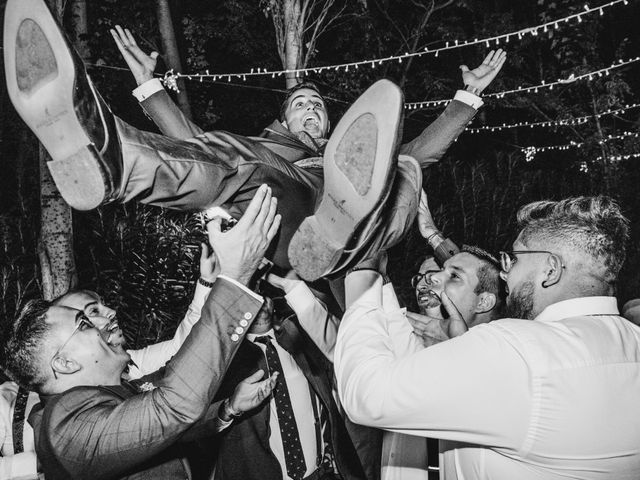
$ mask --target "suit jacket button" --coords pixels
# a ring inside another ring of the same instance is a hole
[[[235,333],[239,335],[243,333],[244,331],[245,330],[241,327],[237,327],[235,330]]]
[[[235,333],[231,335],[231,339],[233,342],[237,342],[239,338],[239,335]]]
[[[244,315],[244,319],[247,320],[253,319],[252,318],[253,316],[251,312],[246,312]]]

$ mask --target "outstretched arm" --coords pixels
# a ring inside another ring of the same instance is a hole
[[[440,267],[448,259],[461,251],[458,247],[452,240],[443,236],[442,232],[437,229],[429,208],[426,193],[422,189],[417,219],[419,230],[421,235],[429,244],[433,248],[436,259]]]
[[[328,360],[333,362],[333,356],[339,323],[339,319],[329,312],[325,304],[318,299],[304,281],[298,278],[292,270],[284,278],[271,273],[267,277],[267,281],[285,292],[285,299],[296,315],[301,326]]]
[[[467,90],[459,90],[442,114],[417,137],[412,141],[401,146],[400,153],[414,157],[423,169],[440,160],[450,145],[454,142],[474,116],[478,108],[483,104],[479,96],[492,82],[502,67],[506,58],[506,53],[501,50],[489,52],[480,66],[472,70],[463,65],[461,66],[463,82],[471,88]]]
[[[144,110],[165,136],[180,139],[188,139],[203,133],[202,129],[189,120],[176,105],[165,90],[159,79],[153,77],[153,73],[157,63],[158,52],[147,54],[139,48],[132,33],[118,25],[113,29],[109,30],[117,46],[134,77],[139,87],[133,92]]]

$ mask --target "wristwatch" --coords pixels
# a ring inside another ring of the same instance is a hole
[[[243,412],[235,410],[231,407],[229,397],[223,401],[223,402],[219,410],[218,415],[221,420],[228,422],[237,418],[241,416]]]

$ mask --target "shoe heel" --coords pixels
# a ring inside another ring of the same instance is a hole
[[[315,217],[311,216],[306,218],[298,228],[296,233],[291,240],[288,249],[288,254],[290,261],[292,267],[301,278],[308,281],[314,281],[326,274],[330,270],[342,253],[344,245],[333,242],[323,234],[324,229],[320,225]]]
[[[104,202],[106,196],[105,181],[100,166],[102,160],[93,143],[82,148],[64,159],[48,161],[47,165],[59,191],[67,203],[73,208],[79,210],[92,210]]]

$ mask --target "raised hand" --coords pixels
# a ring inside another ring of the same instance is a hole
[[[435,224],[428,206],[427,198],[426,193],[422,189],[420,203],[418,209],[418,226],[422,237],[426,239],[438,231]]]
[[[479,96],[494,79],[502,67],[506,59],[506,53],[501,48],[496,51],[490,51],[485,58],[481,65],[471,71],[466,65],[459,65],[462,72],[462,79],[464,84],[475,88]]]
[[[220,275],[224,275],[246,285],[260,264],[268,247],[275,235],[280,225],[281,216],[276,214],[277,204],[277,199],[272,197],[271,190],[267,185],[262,185],[257,190],[252,200],[237,224],[225,232],[221,232],[221,218],[217,217],[206,224],[210,243],[214,250],[220,266]]]
[[[135,79],[138,86],[153,78],[153,74],[157,63],[158,52],[153,51],[148,55],[141,50],[137,44],[132,34],[128,29],[124,29],[120,26],[116,24],[115,29],[110,29],[110,32],[117,46]]]
[[[272,375],[264,380],[260,380],[264,374],[264,370],[259,370],[238,384],[229,400],[229,405],[234,412],[243,413],[253,409],[260,405],[272,392],[277,382],[278,372],[276,372]]]

